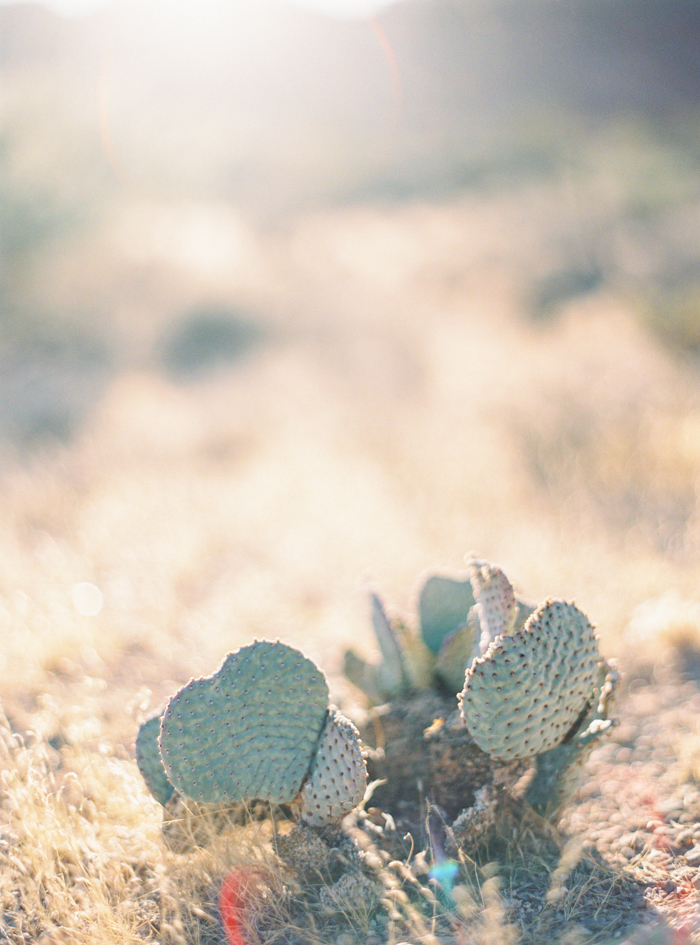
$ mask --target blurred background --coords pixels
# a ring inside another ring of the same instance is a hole
[[[700,561],[700,11],[697,0],[405,0],[388,6],[284,3],[279,0],[121,0],[97,7],[0,4],[0,618],[5,691],[91,674],[133,690],[211,671],[226,651],[256,635],[296,642],[332,672],[348,642],[370,652],[365,585],[376,580],[395,609],[408,610],[422,570],[460,570],[469,551],[499,563],[526,597],[573,596],[600,629],[607,655],[663,652],[663,637],[697,625]]]

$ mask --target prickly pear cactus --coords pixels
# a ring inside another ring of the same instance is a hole
[[[230,824],[270,809],[265,803],[290,806],[286,811],[311,828],[337,828],[341,819],[363,800],[366,784],[366,767],[356,727],[328,703],[328,687],[322,672],[298,650],[279,642],[257,641],[228,655],[214,675],[190,681],[170,699],[161,718],[153,717],[140,727],[136,745],[138,765],[150,790],[165,808],[164,823],[173,821],[171,810],[194,807],[194,816],[213,826]]]
[[[496,638],[483,657],[476,659],[468,670],[460,701],[463,717],[474,740],[486,753],[503,760],[532,757],[559,744],[580,715],[588,710],[594,691],[599,659],[598,644],[592,627],[585,615],[573,604],[562,601],[547,600],[529,619],[521,631]]]
[[[176,789],[196,801],[219,803],[257,798],[279,804],[292,801],[299,792],[316,750],[317,743],[325,722],[328,703],[328,688],[323,673],[298,650],[280,643],[258,641],[228,655],[219,670],[211,676],[191,681],[170,699],[162,719],[160,733],[160,752],[167,777]]]
[[[426,806],[438,811],[448,847],[472,852],[501,823],[512,826],[514,812],[529,807],[554,822],[562,815],[590,752],[612,725],[609,716],[617,675],[600,656],[597,639],[588,618],[571,602],[548,600],[535,609],[517,597],[503,570],[485,561],[468,561],[468,579],[432,576],[423,583],[418,602],[419,632],[425,646],[423,683],[415,685],[415,672],[406,673],[411,683],[387,700],[387,692],[375,685],[383,704],[378,700],[362,735],[369,747],[367,762],[370,781],[377,783],[371,801],[394,819],[399,834],[409,831],[418,844],[425,825]],[[411,622],[395,619],[388,625],[402,650],[403,668],[408,666],[406,639],[410,639]],[[381,667],[363,665],[364,679],[381,680]]]
[[[449,633],[442,642],[435,664],[435,672],[440,681],[453,693],[459,692],[463,686],[465,670],[472,660],[478,647],[480,638],[480,628],[471,621],[465,625],[457,628]]]
[[[454,578],[442,575],[430,575],[420,587],[417,604],[418,624],[398,619],[390,620],[378,595],[371,593],[372,626],[383,660],[377,664],[367,663],[350,650],[345,653],[344,671],[348,679],[365,693],[371,704],[378,705],[420,690],[442,687],[455,694],[462,689],[466,670],[474,659],[482,654],[495,637],[522,627],[534,608],[517,597],[508,579],[500,569],[484,561],[469,560],[467,577]]]
[[[161,720],[159,715],[155,715],[144,722],[139,729],[135,745],[137,766],[150,792],[161,805],[165,806],[173,795],[175,789],[167,776],[161,757],[159,745],[159,739]]]
[[[166,808],[183,799],[215,812],[217,805],[233,805],[236,818],[255,801],[269,813],[269,804],[286,805],[299,826],[278,844],[281,858],[297,857],[294,838],[305,838],[302,845],[316,865],[319,839],[328,849],[335,882],[340,846],[347,841],[339,821],[363,802],[367,777],[373,782],[372,807],[353,816],[368,825],[376,815],[393,825],[391,843],[400,845],[410,833],[410,847],[438,843],[449,851],[471,853],[505,823],[511,827],[529,806],[551,821],[560,818],[592,749],[613,724],[609,718],[617,675],[601,657],[592,625],[575,604],[549,599],[535,610],[519,599],[500,568],[477,559],[468,563],[468,579],[433,576],[420,589],[418,620],[389,618],[378,595],[371,596],[372,623],[383,661],[373,666],[348,652],[345,667],[375,705],[360,732],[328,702],[328,686],[320,670],[296,648],[261,640],[228,655],[214,675],[191,681],[171,698],[161,718],[144,723],[137,739],[137,760],[148,786]],[[391,853],[394,859],[411,855],[407,849]]]
[[[357,728],[333,707],[331,707],[315,756],[310,776],[301,792],[301,821],[311,826],[321,826],[336,822],[355,808],[362,800],[365,792],[367,776]]]
[[[377,682],[382,691],[389,695],[395,695],[404,689],[407,681],[402,650],[393,628],[387,616],[381,600],[376,593],[371,593],[370,598],[372,625],[383,659],[377,670]]]

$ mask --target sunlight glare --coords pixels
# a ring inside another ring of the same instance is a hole
[[[289,5],[340,18],[364,18],[373,16],[385,8],[399,2],[399,0],[281,0]],[[193,23],[200,18],[203,9],[207,9],[207,18],[211,19],[212,13],[216,12],[225,19],[231,13],[232,7],[243,5],[239,0],[221,0],[217,3],[198,3],[194,0],[180,0],[180,2],[167,4],[168,11],[178,8],[177,13],[178,19]],[[108,5],[109,0],[44,0],[44,5],[57,13],[67,16],[83,16]],[[11,3],[14,0],[0,0],[0,5]]]

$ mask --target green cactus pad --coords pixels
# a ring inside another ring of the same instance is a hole
[[[496,758],[507,760],[525,758],[550,749],[560,743],[576,719],[585,709],[595,690],[599,658],[597,638],[589,621],[574,604],[561,601],[548,600],[535,611],[522,629],[509,636],[501,636],[490,645],[485,655],[475,660],[468,670],[460,701],[462,713],[471,734],[480,748]]]
[[[378,705],[385,701],[386,697],[382,691],[378,678],[378,667],[365,661],[352,650],[347,650],[344,655],[343,666],[343,673],[349,681],[364,693],[372,704]]]
[[[454,630],[445,637],[441,646],[434,669],[453,694],[459,692],[464,684],[466,670],[474,658],[474,651],[479,641],[479,634],[470,623]]]
[[[484,561],[472,560],[469,564],[469,571],[482,633],[482,640],[486,641],[486,646],[482,646],[482,652],[498,635],[511,633],[515,625],[518,607],[512,585],[501,569]]]
[[[470,580],[458,580],[434,574],[426,580],[420,592],[418,607],[421,633],[427,648],[437,655],[444,639],[450,633],[466,623],[470,609],[474,606],[475,600]]]
[[[616,668],[601,659],[598,668],[593,702],[586,717],[582,719],[578,730],[568,732],[566,742],[536,756],[535,774],[527,789],[526,798],[528,804],[540,815],[556,823],[575,791],[581,772],[590,755],[601,739],[608,733],[615,723],[610,717],[620,676]]]
[[[356,807],[364,797],[367,776],[365,764],[361,750],[358,731],[353,724],[332,706],[315,757],[310,777],[301,792],[301,820],[309,826],[324,826],[338,821]]]
[[[379,668],[381,689],[389,696],[397,695],[406,686],[406,676],[401,648],[393,628],[386,614],[382,601],[376,593],[372,592],[370,598],[372,626],[382,655],[382,662]]]
[[[193,800],[217,803],[258,799],[278,803],[289,802],[297,795],[313,758],[326,717],[329,693],[326,680],[314,663],[297,650],[279,642],[257,641],[228,655],[213,676],[192,680],[170,699],[162,719],[160,739],[160,749],[166,773],[175,787]]]
[[[150,718],[140,726],[137,736],[135,745],[137,766],[150,792],[161,805],[165,806],[174,793],[174,787],[167,777],[162,761],[158,742],[161,723],[160,716],[156,715]]]
[[[428,649],[418,631],[412,627],[399,623],[403,660],[410,689],[418,689],[429,688],[432,684],[436,661],[435,655]]]

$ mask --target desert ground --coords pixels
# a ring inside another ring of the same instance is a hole
[[[149,796],[134,762],[138,725],[189,678],[211,674],[229,651],[256,639],[282,640],[300,648],[321,666],[341,709],[362,704],[362,696],[342,675],[343,653],[350,645],[368,660],[378,657],[369,624],[368,587],[379,587],[391,614],[413,614],[418,582],[425,571],[460,572],[471,554],[499,564],[526,599],[573,599],[597,627],[603,653],[623,673],[614,731],[591,758],[552,847],[507,863],[493,851],[474,863],[472,910],[428,931],[394,923],[384,912],[339,924],[270,932],[261,942],[450,943],[683,945],[700,941],[700,375],[698,363],[698,150],[684,121],[671,134],[616,120],[576,139],[576,159],[533,168],[527,161],[442,192],[323,201],[266,217],[211,194],[160,193],[120,181],[102,198],[92,220],[57,224],[57,236],[26,244],[5,238],[0,389],[0,701],[4,710],[0,807],[0,938],[9,943],[223,943],[213,891],[226,869],[251,853],[247,834],[235,850],[212,837],[184,855],[165,843],[162,808]],[[41,214],[15,197],[3,232]]]

